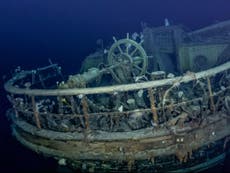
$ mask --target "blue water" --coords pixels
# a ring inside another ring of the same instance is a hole
[[[158,26],[164,24],[164,19],[168,18],[171,23],[176,24],[182,24],[192,29],[197,29],[216,22],[230,19],[230,0],[65,0],[0,0],[0,76],[8,74],[19,65],[24,69],[29,69],[47,65],[49,58],[58,63],[62,66],[65,73],[73,73],[77,72],[83,59],[89,54],[95,51],[97,38],[103,39],[105,45],[112,43],[112,36],[119,38],[123,38],[127,32],[141,32],[141,22],[145,22],[151,26]],[[6,171],[7,172],[55,172],[57,164],[53,160],[44,158],[23,147],[11,136],[10,125],[5,116],[6,109],[10,106],[6,99],[3,89],[3,82],[1,79],[0,86],[0,157],[0,172]],[[229,159],[225,161],[225,172],[229,169],[226,167],[229,163]]]

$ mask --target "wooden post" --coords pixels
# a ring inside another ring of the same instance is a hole
[[[73,114],[75,115],[76,113],[75,106],[75,102],[73,96],[70,96],[71,107],[72,113]]]
[[[155,105],[155,100],[152,88],[148,88],[148,92],[151,106],[151,112],[152,110],[153,119],[152,117],[153,123],[155,123],[157,126],[158,124],[158,117]]]
[[[83,108],[83,112],[85,119],[85,125],[87,131],[89,128],[89,120],[88,109],[88,105],[87,101],[86,96],[83,96],[81,102]]]
[[[41,129],[41,126],[39,116],[38,110],[37,110],[35,102],[35,97],[33,96],[31,96],[32,100],[32,103],[34,115],[36,124],[39,129]]]
[[[210,78],[208,77],[207,76],[207,81],[209,93],[210,101],[210,108],[212,112],[215,112],[215,107],[213,98],[213,94],[211,86]]]
[[[62,98],[64,97],[58,96],[57,95],[58,107],[58,112],[59,114],[63,114],[64,113],[63,108],[63,103]]]

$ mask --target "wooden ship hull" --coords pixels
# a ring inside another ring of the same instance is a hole
[[[210,68],[196,72],[191,72],[181,73],[191,67],[190,61],[182,62],[181,56],[187,55],[184,44],[177,49],[180,53],[178,69],[181,74],[175,77],[169,75],[164,71],[155,70],[151,73],[147,72],[147,51],[150,55],[151,50],[134,41],[127,35],[126,39],[118,40],[114,37],[115,42],[108,54],[108,65],[101,68],[88,68],[83,74],[71,75],[66,82],[56,83],[63,77],[59,66],[56,64],[30,71],[19,71],[9,80],[5,84],[5,89],[9,93],[8,98],[12,104],[12,108],[8,110],[7,115],[11,117],[13,134],[19,142],[34,151],[57,159],[59,164],[67,166],[74,170],[79,170],[87,172],[125,172],[129,171],[142,172],[196,172],[204,170],[223,162],[229,151],[230,129],[230,62],[223,58],[224,62],[214,67],[212,57]],[[226,40],[214,48],[217,50],[226,48]],[[130,46],[134,47],[132,52],[128,50]],[[107,84],[105,86],[102,80],[106,80]],[[204,32],[200,31],[191,35]],[[163,64],[159,62],[158,67]],[[167,51],[172,51],[168,47]],[[122,45],[126,46],[124,50]]]

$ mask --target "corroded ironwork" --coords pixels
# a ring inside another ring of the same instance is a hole
[[[145,53],[145,48],[132,39],[128,34],[126,39],[118,40],[114,38],[115,42],[108,54],[108,63],[99,68],[95,67],[89,69],[81,74],[71,75],[64,80],[59,66],[56,64],[30,71],[18,71],[12,78],[6,82],[4,87],[9,94],[8,98],[13,107],[6,113],[11,117],[13,124],[13,132],[16,138],[24,145],[33,150],[41,152],[56,158],[60,164],[66,164],[74,169],[80,168],[84,171],[138,171],[138,172],[151,170],[166,171],[184,170],[188,171],[200,170],[210,166],[222,160],[229,149],[230,121],[230,62],[226,61],[214,67],[198,72],[187,71],[186,73],[180,73],[190,65],[186,62],[180,61],[177,76],[168,71],[156,71],[147,69],[147,57]],[[167,45],[171,48],[163,51],[173,51],[172,45]],[[222,50],[222,46],[215,49]],[[138,50],[143,53],[136,54]],[[128,68],[127,75],[125,69]]]

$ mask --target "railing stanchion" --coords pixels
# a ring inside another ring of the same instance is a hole
[[[210,108],[212,112],[215,112],[215,107],[213,98],[213,94],[211,86],[210,78],[208,77],[207,76],[207,81],[209,94],[210,102]]]
[[[152,110],[153,119],[152,117],[153,123],[155,123],[157,126],[158,124],[158,117],[155,105],[155,101],[154,94],[152,88],[148,88],[148,92],[151,106],[151,112]]]
[[[35,96],[31,96],[33,109],[35,120],[36,124],[39,129],[41,129],[41,126],[39,116],[38,110],[36,106],[35,100]]]

